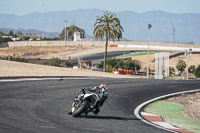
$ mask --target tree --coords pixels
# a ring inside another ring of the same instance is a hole
[[[130,60],[126,60],[125,62],[124,69],[127,70],[136,70],[134,71],[139,70],[140,70],[140,65],[134,61],[129,59]]]
[[[182,73],[185,69],[186,67],[186,63],[182,60],[180,58],[176,66],[176,68]]]
[[[31,38],[30,37],[26,36],[25,36],[21,39],[27,41]]]
[[[110,66],[113,68],[118,69],[120,69],[118,68],[124,69],[124,61],[120,60],[118,60],[115,58],[108,58],[107,61],[107,69],[109,65]],[[98,68],[103,68],[104,62],[103,60],[101,63],[102,64],[97,65]]]
[[[115,14],[113,14],[106,12],[108,13],[104,13],[103,16],[99,17],[98,16],[94,25],[94,29],[93,33],[96,39],[97,39],[101,38],[99,39],[103,40],[105,36],[106,43],[105,44],[104,62],[104,71],[106,71],[106,66],[107,52],[108,42],[111,38],[114,41],[116,39],[120,40],[122,37],[122,33],[123,29],[120,23],[119,17],[118,19]]]
[[[194,75],[197,77],[195,78],[200,78],[200,64],[195,70]]]
[[[8,36],[10,36],[14,37],[14,35],[13,31],[9,31]]]
[[[4,38],[0,37],[0,44],[11,41],[13,40],[10,38]]]
[[[82,29],[76,26],[73,25],[69,27],[66,27],[66,31],[68,32],[68,38],[67,36],[68,40],[73,40],[74,38],[74,32],[80,32],[81,33],[81,37],[84,38],[85,31]],[[60,36],[60,39],[63,40],[64,40],[65,36],[65,26],[62,31],[59,36]]]
[[[173,67],[169,67],[169,72],[171,75],[174,74],[175,70]]]
[[[62,61],[58,58],[54,58],[54,57],[49,60],[49,65],[52,66],[60,66],[61,62]]]
[[[18,38],[19,38],[22,34],[19,30],[16,34]]]
[[[5,34],[2,32],[0,32],[0,37],[4,36]]]
[[[191,65],[188,70],[189,73],[193,73],[194,75],[195,69],[196,69],[194,65]]]

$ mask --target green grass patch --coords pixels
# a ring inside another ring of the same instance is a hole
[[[188,118],[185,118],[182,114],[183,109],[184,111],[184,106],[182,105],[169,102],[165,101],[157,101],[147,106],[144,110],[146,112],[154,114],[161,116],[164,120],[165,121],[169,123],[182,129],[190,131],[195,133],[199,133],[200,131],[200,123],[197,122]]]
[[[180,80],[184,79],[180,76],[169,76],[171,77],[167,77],[167,79],[172,80]]]
[[[91,55],[99,54],[97,53],[91,53],[93,54],[89,54],[80,56],[81,58],[84,57],[93,56]]]

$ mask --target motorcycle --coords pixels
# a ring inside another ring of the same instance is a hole
[[[74,117],[78,117],[83,113],[85,113],[86,116],[89,112],[93,112],[94,114],[98,114],[100,110],[100,107],[104,105],[103,104],[107,98],[107,86],[104,84],[99,85],[101,86],[95,87],[91,89],[82,88],[79,94],[75,99],[72,104],[72,108],[70,112],[68,113]]]

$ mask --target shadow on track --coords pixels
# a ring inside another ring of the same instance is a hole
[[[86,115],[88,116],[83,115],[80,117],[88,119],[97,119],[110,120],[121,120],[126,121],[135,120],[139,120],[136,118],[127,118],[123,117],[109,116],[100,116]]]

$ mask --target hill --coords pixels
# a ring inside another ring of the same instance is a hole
[[[43,33],[45,37],[50,38],[59,37],[59,34],[61,33],[57,32],[48,32],[32,29],[26,29],[28,30],[24,29],[18,29],[4,28],[0,28],[0,32],[1,31],[4,33],[8,34],[10,30],[11,31],[14,31],[12,32],[17,33],[19,31],[23,34],[32,34],[41,35],[42,37]]]
[[[194,14],[190,13],[180,14],[169,13],[161,11],[152,11],[143,13],[139,13],[128,11],[123,11],[119,12],[111,12],[116,14],[120,18],[122,27],[124,28],[124,32],[123,37],[129,40],[138,41],[147,41],[148,31],[147,25],[150,24],[154,27],[151,28],[151,40],[154,41],[169,42],[173,42],[173,28],[175,28],[176,42],[185,43],[191,42],[194,43],[200,43],[199,34],[200,36],[200,14]],[[104,11],[97,9],[78,9],[80,10],[64,11],[50,12],[44,13],[40,13],[36,12],[21,16],[14,15],[10,14],[0,14],[0,28],[25,29],[36,29],[41,31],[52,32],[58,32],[60,33],[65,25],[64,20],[67,20],[67,26],[71,25],[75,25],[85,30],[87,35],[92,35],[95,21],[97,16],[101,16]]]

